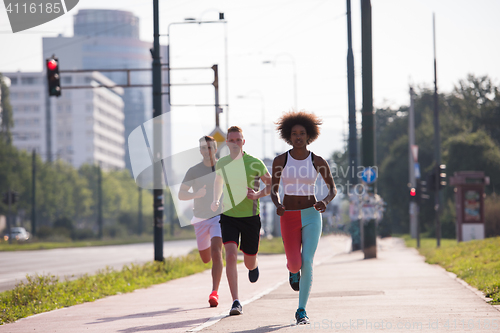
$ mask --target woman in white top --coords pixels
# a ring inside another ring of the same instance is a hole
[[[276,157],[273,162],[272,171],[272,184],[271,197],[277,209],[277,213],[280,217],[281,232],[287,259],[287,267],[290,272],[289,280],[292,289],[299,292],[299,305],[295,315],[297,324],[309,324],[305,309],[309,296],[312,283],[312,274],[313,260],[322,230],[322,219],[320,213],[324,212],[328,203],[336,196],[337,190],[328,164],[322,157],[315,155],[307,149],[307,145],[314,141],[319,135],[322,122],[315,114],[301,111],[285,113],[277,122],[277,129],[282,139],[292,146],[291,150]],[[318,174],[322,176],[329,190],[328,194],[323,200],[317,201],[315,194],[315,185]],[[282,204],[278,194],[280,180],[283,190],[284,196]]]

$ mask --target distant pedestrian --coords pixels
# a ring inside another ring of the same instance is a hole
[[[241,238],[240,250],[244,253],[244,263],[249,271],[249,279],[253,284],[259,279],[259,273],[257,257],[260,238],[261,221],[260,216],[259,198],[269,195],[271,188],[271,177],[264,163],[259,159],[254,157],[243,151],[244,139],[242,129],[236,126],[232,126],[228,129],[226,142],[230,151],[229,155],[221,158],[217,163],[216,168],[217,173],[214,188],[214,200],[212,204],[213,212],[220,208],[220,197],[223,192],[222,212],[220,221],[222,233],[222,238],[226,252],[226,273],[233,302],[229,315],[237,315],[242,314],[242,308],[238,294],[237,257],[238,246]],[[260,181],[264,183],[266,187],[259,191]]]
[[[221,228],[219,223],[220,219],[220,209],[216,210],[215,212],[211,210],[211,204],[213,200],[213,188],[215,177],[215,172],[217,144],[214,138],[210,136],[204,136],[199,140],[200,152],[203,158],[202,162],[190,168],[187,172],[179,190],[178,196],[180,200],[194,200],[193,218],[190,224],[193,224],[196,236],[199,253],[201,258],[204,263],[208,263],[212,259],[212,291],[209,297],[209,303],[211,307],[217,307],[219,298],[218,291],[223,269]],[[193,191],[189,192],[192,187]]]
[[[273,162],[272,171],[272,184],[271,197],[280,217],[281,232],[287,260],[287,267],[289,271],[289,281],[292,289],[299,292],[299,302],[295,317],[297,325],[310,323],[305,310],[312,284],[313,266],[313,260],[321,234],[322,226],[322,218],[320,213],[324,212],[328,203],[336,196],[337,190],[328,163],[321,157],[314,154],[307,149],[307,145],[316,140],[320,132],[321,120],[314,114],[301,111],[285,113],[277,122],[277,129],[282,139],[293,147],[289,151],[276,157]],[[328,195],[318,202],[315,195],[315,184],[320,173],[328,188]],[[280,180],[284,193],[283,204],[278,195]]]

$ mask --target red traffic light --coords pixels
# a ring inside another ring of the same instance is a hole
[[[49,70],[53,70],[57,69],[58,65],[58,62],[56,60],[52,59],[47,62],[47,66]]]
[[[414,197],[416,196],[416,192],[415,188],[411,188],[410,190],[410,194],[413,198]]]

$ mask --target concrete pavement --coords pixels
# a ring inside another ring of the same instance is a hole
[[[130,293],[108,297],[97,301],[37,315],[13,323],[0,326],[0,332],[153,332],[157,331],[176,332],[197,331],[206,332],[285,332],[311,331],[324,332],[375,332],[383,329],[392,332],[498,332],[500,328],[500,311],[488,304],[482,296],[440,267],[426,264],[414,249],[406,249],[400,239],[380,239],[377,259],[363,260],[362,252],[346,253],[350,239],[342,236],[328,236],[322,238],[315,260],[314,280],[307,310],[312,325],[294,326],[294,315],[298,301],[298,294],[288,286],[284,255],[259,255],[260,278],[256,284],[250,284],[247,277],[248,272],[241,263],[239,269],[239,284],[240,296],[243,306],[243,315],[227,317],[231,303],[225,272],[220,289],[220,303],[218,308],[208,308],[211,279],[209,271]]]

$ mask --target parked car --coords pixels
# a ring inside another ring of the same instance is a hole
[[[27,232],[25,228],[21,227],[12,227],[10,231],[10,236],[8,231],[6,231],[4,238],[5,241],[9,240],[9,238],[12,238],[12,240],[23,241],[27,241],[29,240],[31,236],[29,232]]]

